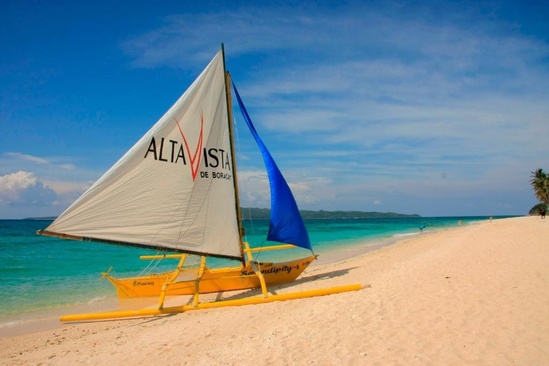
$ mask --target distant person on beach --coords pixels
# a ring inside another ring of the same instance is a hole
[[[458,224],[460,227],[462,224],[462,223],[461,219],[459,219]]]
[[[420,233],[423,233],[423,231],[425,227],[425,225],[422,225],[419,227]]]
[[[540,213],[541,219],[545,219],[546,212],[545,208],[541,208],[539,211]]]

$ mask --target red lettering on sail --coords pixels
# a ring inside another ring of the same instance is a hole
[[[189,144],[178,122],[176,121],[178,127],[184,143],[187,154],[190,158],[191,164],[191,168],[192,178],[194,182],[198,174],[199,169],[202,156],[203,136],[203,125],[204,121],[203,118],[203,114],[201,111],[201,125],[200,132],[197,144],[193,154],[190,150]]]

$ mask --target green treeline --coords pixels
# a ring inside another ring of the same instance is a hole
[[[351,211],[329,211],[321,210],[317,211],[307,210],[300,210],[303,219],[346,219],[369,218],[387,218],[410,217],[421,217],[416,214],[401,214],[390,212],[373,212]],[[241,208],[241,214],[243,219],[269,219],[270,209],[264,208]]]

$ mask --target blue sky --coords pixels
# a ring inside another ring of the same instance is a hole
[[[541,2],[509,1],[432,2],[426,1],[267,1],[257,5],[245,1],[157,2],[13,1],[0,4],[0,219],[59,214],[127,151],[165,112],[197,76],[224,43],[227,66],[262,137],[289,182],[301,209],[388,211],[434,216],[499,215],[525,214],[537,202],[529,183],[530,173],[539,167],[548,170],[549,92],[549,4]],[[241,127],[238,140],[242,206],[268,207],[268,190],[255,147]]]

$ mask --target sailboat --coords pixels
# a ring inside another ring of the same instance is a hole
[[[136,144],[78,199],[44,230],[39,230],[37,234],[69,239],[140,247],[175,253],[145,257],[151,259],[170,257],[180,259],[177,268],[171,272],[124,279],[118,279],[104,273],[115,287],[119,297],[159,296],[158,308],[62,316],[61,321],[78,321],[164,314],[212,307],[242,305],[300,298],[357,290],[362,286],[358,284],[286,294],[269,294],[268,285],[292,282],[316,259],[307,231],[290,188],[257,132],[233,83],[233,87],[242,114],[261,151],[269,179],[271,191],[271,215],[267,240],[280,244],[259,248],[250,248],[242,228],[231,110],[230,75],[225,69],[224,46],[220,50],[188,89]],[[263,251],[286,249],[295,247],[307,249],[311,254],[299,259],[281,263],[264,263],[256,261],[252,254]],[[199,302],[199,294],[261,288],[262,296],[233,300],[221,300],[213,302]],[[172,295],[193,295],[192,304],[168,307],[164,306],[165,297]],[[209,268],[207,261],[214,257],[236,260],[239,264],[231,267]],[[200,256],[198,266],[185,267],[188,255]]]

